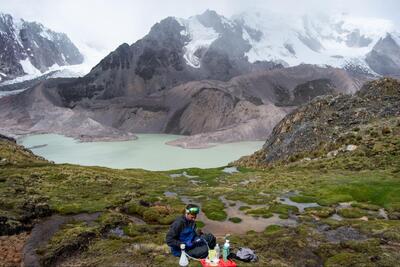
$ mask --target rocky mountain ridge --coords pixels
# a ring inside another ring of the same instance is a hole
[[[399,118],[400,114],[400,81],[389,78],[383,78],[379,80],[368,82],[354,95],[321,96],[314,99],[309,103],[300,107],[288,115],[276,125],[262,149],[251,156],[240,159],[236,163],[240,165],[253,166],[267,166],[279,162],[290,162],[305,158],[324,157],[337,154],[340,149],[354,150],[362,139],[361,135],[357,133],[363,125],[392,118]],[[381,130],[383,135],[390,133],[390,127],[384,126]],[[346,148],[349,145],[353,147]]]
[[[45,27],[41,24],[36,22],[29,22],[22,19],[14,19],[11,15],[0,13],[0,82],[14,78],[26,74],[39,74],[48,70],[55,65],[61,66],[68,65],[79,64],[83,62],[83,56],[75,45],[71,41],[66,34],[55,32]]]

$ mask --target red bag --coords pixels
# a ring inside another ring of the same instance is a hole
[[[229,260],[225,262],[221,259],[219,260],[221,261],[219,261],[217,266],[220,267],[237,267],[236,263],[234,261],[230,260]],[[211,265],[206,262],[206,259],[201,259],[200,261],[203,267],[216,267]]]

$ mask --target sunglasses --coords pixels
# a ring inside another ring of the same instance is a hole
[[[186,209],[186,213],[193,214],[199,214],[200,210],[200,208],[196,207],[192,207],[188,209]]]

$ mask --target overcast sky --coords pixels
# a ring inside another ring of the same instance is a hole
[[[141,1],[135,0],[0,0],[0,12],[7,13],[31,21],[37,21],[56,31],[65,32],[75,42],[83,42],[94,47],[100,48],[106,51],[112,51],[123,42],[132,43],[146,34],[153,24],[168,16],[173,16],[186,18],[192,15],[199,14],[208,9],[212,9],[227,17],[245,10],[252,10],[261,8],[278,12],[292,13],[331,12],[346,12],[352,15],[387,19],[392,21],[399,30],[400,18],[398,13],[400,9],[400,1],[394,0],[279,0],[159,0],[145,0]]]

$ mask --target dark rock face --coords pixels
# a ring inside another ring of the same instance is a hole
[[[7,79],[9,75],[14,76],[23,75],[24,73],[22,66],[19,63],[19,59],[18,55],[20,55],[24,52],[22,47],[16,43],[16,35],[15,30],[13,27],[14,23],[12,18],[10,15],[6,15],[0,14],[0,70],[4,75],[0,77],[3,80]]]
[[[1,139],[5,140],[10,141],[14,143],[16,143],[16,140],[14,138],[10,137],[0,134],[0,141]]]
[[[130,52],[129,45],[125,43],[121,45],[116,49],[116,50],[107,57],[102,60],[99,65],[101,66],[102,71],[104,71],[116,69],[120,68],[125,69],[130,69],[129,60],[132,56]]]
[[[313,80],[297,86],[296,87],[293,92],[294,98],[292,103],[295,105],[299,105],[307,102],[318,96],[332,94],[334,93],[336,88],[335,87],[329,79],[320,79],[316,80]]]
[[[262,155],[264,164],[269,164],[276,161],[286,161],[293,155],[300,153],[310,153],[324,144],[333,143],[340,137],[340,133],[357,125],[362,125],[371,121],[372,119],[396,116],[400,116],[400,107],[398,104],[400,100],[400,81],[388,78],[378,80],[366,83],[355,95],[322,96],[316,98],[308,104],[300,107],[288,115],[275,127],[266,143],[261,151],[254,155],[254,159]]]
[[[387,75],[400,76],[400,46],[395,41],[391,35],[387,34],[385,38],[379,40],[370,53],[367,54],[366,61],[371,68],[373,70],[378,73],[382,75]]]
[[[75,103],[76,102],[84,98],[92,98],[100,91],[104,90],[104,87],[100,85],[98,86],[89,83],[93,80],[83,77],[85,78],[71,79],[67,79],[59,80],[57,84],[58,93],[62,100],[62,105],[68,107],[74,107]],[[46,86],[48,88],[52,88],[54,85],[51,83],[47,83]],[[82,87],[82,84],[87,85]]]
[[[12,79],[25,73],[20,61],[24,60],[31,63],[34,67],[42,72],[55,64],[64,65],[79,64],[83,62],[83,57],[76,47],[64,33],[57,33],[46,28],[41,24],[34,22],[29,22],[22,20],[14,20],[12,16],[0,13],[0,72],[4,74],[0,80]]]
[[[286,88],[278,86],[274,87],[274,91],[276,98],[278,106],[296,106],[310,101],[314,98],[318,96],[324,95],[333,94],[338,91],[336,87],[330,79],[319,79],[315,80],[312,80],[302,84],[297,85],[292,91],[292,92]]]

